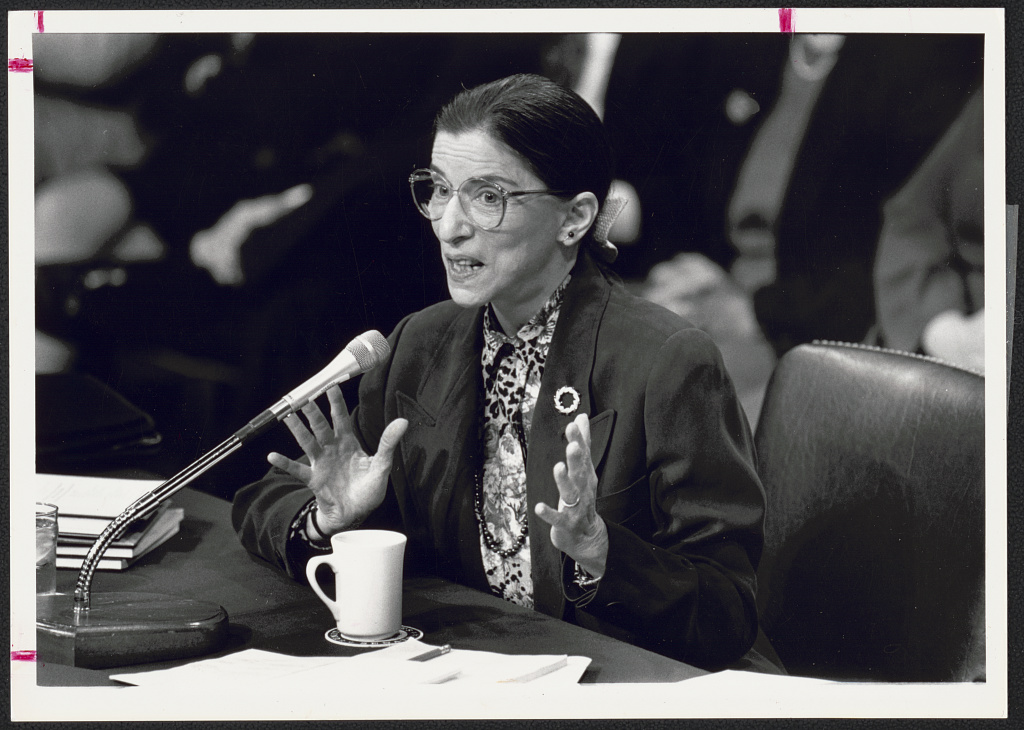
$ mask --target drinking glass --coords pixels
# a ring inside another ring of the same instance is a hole
[[[36,502],[36,583],[37,595],[56,593],[56,547],[58,532],[57,520],[58,516],[58,509],[55,505]]]

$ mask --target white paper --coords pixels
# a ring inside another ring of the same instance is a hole
[[[760,690],[784,687],[790,689],[795,686],[835,685],[837,682],[825,679],[774,674],[737,670],[723,670],[683,680],[676,684],[682,684],[688,689],[702,687],[726,687],[741,692],[749,690]]]
[[[577,685],[592,661],[590,657],[571,655],[566,657],[566,662],[565,666],[535,679],[530,682],[531,687]]]
[[[384,687],[414,684],[436,684],[458,682],[501,684],[520,684],[531,682],[562,684],[577,682],[591,661],[586,657],[569,657],[565,655],[509,655],[491,652],[453,649],[449,653],[422,662],[411,659],[435,647],[414,640],[388,648],[351,657],[298,657],[255,649],[249,649],[222,657],[197,661],[168,669],[111,675],[112,679],[141,687],[217,686],[225,688],[271,684],[279,692],[284,687],[301,687],[308,691],[320,687],[328,688],[342,684],[360,684]]]
[[[453,649],[448,653],[422,662],[422,666],[429,666],[437,670],[450,670],[456,682],[519,683],[531,682],[568,668],[568,655],[512,655],[485,651]],[[367,666],[374,664],[394,664],[396,660],[407,660],[435,647],[416,641],[410,641],[358,657],[358,661]]]
[[[140,497],[150,492],[163,482],[159,480],[148,480],[90,477],[46,474],[36,474],[34,478],[36,501],[53,504],[58,507],[58,521],[62,515],[71,515],[115,518]]]

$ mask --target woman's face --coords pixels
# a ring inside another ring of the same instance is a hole
[[[572,267],[576,257],[576,243],[559,243],[559,237],[564,239],[572,203],[550,195],[531,195],[508,198],[504,219],[498,228],[489,231],[478,228],[467,216],[455,195],[449,202],[442,217],[431,224],[439,242],[451,297],[460,306],[473,307],[491,303],[504,330],[511,335],[536,313]],[[442,175],[457,190],[467,178],[483,178],[497,183],[508,192],[549,189],[513,150],[481,129],[457,134],[437,133],[432,151],[431,168]]]

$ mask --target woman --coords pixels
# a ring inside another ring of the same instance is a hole
[[[631,296],[598,260],[615,254],[604,236],[614,216],[601,210],[611,182],[611,154],[600,120],[580,97],[541,77],[521,74],[462,92],[437,115],[430,169],[413,172],[410,181],[418,209],[433,222],[452,299],[404,318],[389,338],[393,351],[385,363],[362,377],[358,406],[350,416],[338,388],[329,392],[331,422],[312,404],[286,422],[309,461],[269,455],[274,471],[236,495],[233,519],[244,545],[300,578],[311,555],[329,550],[329,535],[361,525],[399,527],[409,536],[408,553],[423,569],[696,665],[716,668],[742,658],[757,636],[754,573],[762,545],[764,495],[755,471],[750,431],[716,348],[706,335],[662,308]]]

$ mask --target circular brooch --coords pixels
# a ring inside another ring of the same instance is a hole
[[[580,402],[580,397],[578,392],[570,386],[564,386],[559,388],[554,397],[555,406],[558,411],[567,415],[571,414],[578,409]],[[565,404],[567,398],[569,402]]]

